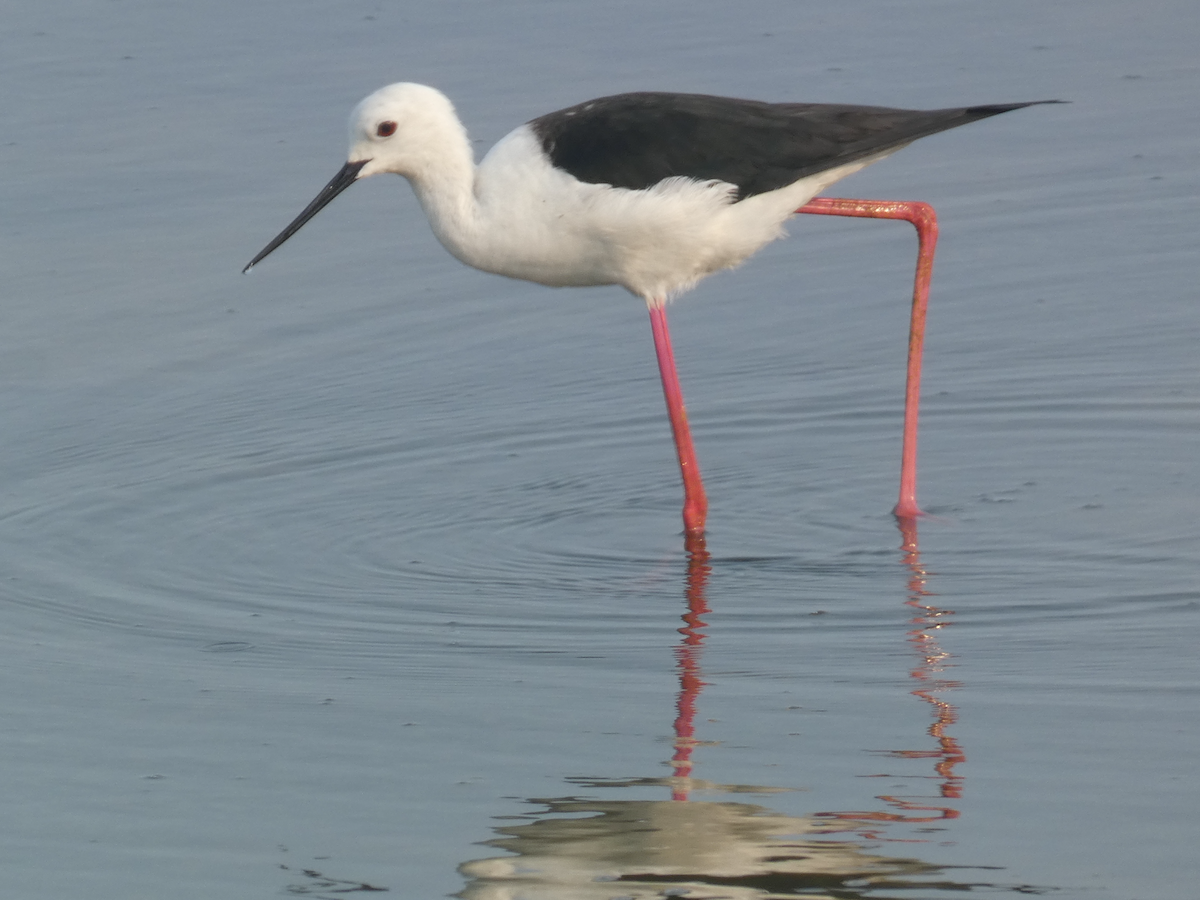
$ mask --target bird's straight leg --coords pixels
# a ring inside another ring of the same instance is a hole
[[[800,213],[860,217],[902,219],[910,222],[917,228],[919,244],[910,326],[899,500],[892,513],[902,519],[923,515],[916,502],[916,467],[921,368],[928,296],[938,231],[936,215],[932,207],[925,203],[908,201],[887,201],[834,198],[816,198],[796,211]]]
[[[707,499],[701,478],[676,369],[667,323],[664,299],[657,299],[649,303],[649,309],[657,358],[672,430],[678,456],[684,488],[683,517],[686,535],[693,539],[703,536],[707,509]]]

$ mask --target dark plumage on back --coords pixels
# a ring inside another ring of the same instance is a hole
[[[739,199],[781,188],[803,177],[898,148],[918,138],[1032,104],[1020,103],[925,111],[844,105],[763,102],[692,94],[637,92],[601,98],[536,118],[529,123],[553,165],[582,181],[643,190],[673,175],[736,184]]]

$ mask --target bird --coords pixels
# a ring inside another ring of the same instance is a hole
[[[923,137],[1002,113],[1054,100],[923,110],[836,104],[769,102],[689,93],[633,92],[594,99],[535,118],[502,137],[477,165],[467,131],[446,94],[428,85],[403,82],[382,87],[359,102],[349,118],[350,146],[347,162],[299,215],[242,269],[248,273],[354,182],[382,173],[406,177],[438,240],[457,260],[482,271],[556,287],[618,285],[646,302],[684,489],[684,535],[703,541],[708,506],[674,360],[666,318],[667,303],[712,273],[737,266],[784,233],[784,224],[795,213],[907,219],[917,227],[920,242],[910,338],[899,501],[892,513],[903,521],[923,514],[916,501],[916,428],[924,318],[938,225],[933,210],[925,203],[817,197],[831,185]]]

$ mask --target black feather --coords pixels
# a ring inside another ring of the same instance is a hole
[[[738,186],[740,199],[781,188],[803,177],[901,147],[921,137],[1026,106],[1055,100],[924,111],[844,105],[763,102],[692,94],[638,92],[600,98],[539,117],[529,123],[553,165],[586,182],[643,190],[669,177],[683,176],[699,180],[718,180]]]

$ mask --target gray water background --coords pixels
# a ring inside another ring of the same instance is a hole
[[[562,3],[160,2],[7,3],[0,24],[0,210],[0,722],[0,883],[7,898],[339,897],[370,884],[404,897],[621,897],[636,889],[586,879],[509,889],[468,863],[534,845],[479,846],[505,827],[678,813],[667,801],[685,597],[696,592],[679,535],[679,488],[643,306],[616,288],[557,291],[468,271],[440,249],[401,179],[358,184],[249,277],[238,270],[342,164],[347,111],[367,92],[396,79],[433,83],[453,98],[481,153],[518,122],[593,96],[639,88],[911,107],[1065,98],[927,139],[836,187],[835,195],[927,200],[942,221],[929,325],[922,438],[920,558],[902,552],[894,520],[906,308],[915,242],[907,224],[806,217],[742,270],[713,278],[671,308],[676,351],[711,501],[695,751],[693,810],[826,827],[848,854],[921,861],[926,887],[847,879],[839,896],[958,897],[971,884],[1084,898],[1193,898],[1196,892],[1200,381],[1197,233],[1200,7],[1190,2]],[[947,735],[965,758],[947,769]]]

